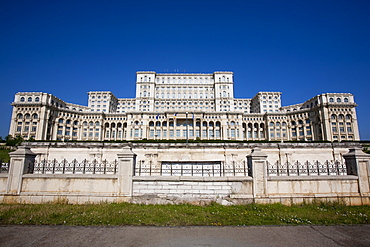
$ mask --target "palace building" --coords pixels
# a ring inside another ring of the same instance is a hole
[[[351,93],[327,93],[318,95],[302,103],[288,106],[282,106],[280,92],[258,92],[252,99],[242,98],[234,98],[233,77],[233,72],[195,73],[158,73],[150,71],[136,72],[136,98],[117,98],[111,91],[89,91],[87,106],[79,105],[65,102],[51,94],[39,92],[19,92],[15,96],[9,134],[13,136],[21,136],[25,139],[73,141],[125,141],[146,139],[151,140],[173,140],[182,139],[254,141],[356,141],[360,140],[354,98]]]

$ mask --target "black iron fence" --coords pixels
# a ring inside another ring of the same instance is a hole
[[[106,160],[99,161],[95,159],[91,161],[85,159],[80,162],[75,159],[69,163],[65,158],[60,163],[55,159],[52,160],[43,160],[37,161],[33,164],[31,169],[29,169],[30,173],[37,174],[116,174],[117,172],[118,161],[116,160],[109,162]]]
[[[135,176],[191,176],[212,177],[235,176],[249,176],[249,170],[247,165],[245,161],[237,163],[238,162],[232,162],[228,164],[221,161],[199,162],[164,162],[156,163],[149,161],[139,160],[135,167]]]
[[[0,159],[0,173],[8,173],[9,171],[9,164],[8,162],[4,162],[4,161]]]
[[[331,161],[327,160],[323,162],[317,161],[311,161],[313,162],[307,161],[302,163],[298,161],[281,163],[278,161],[272,164],[267,161],[267,174],[270,176],[300,176],[323,175],[347,175],[347,170],[346,166],[344,162],[336,161]]]

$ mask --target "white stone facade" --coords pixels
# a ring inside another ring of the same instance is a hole
[[[360,141],[354,98],[351,93],[329,93],[318,95],[300,104],[282,107],[280,92],[259,92],[251,99],[242,99],[234,98],[233,77],[233,72],[216,72],[208,74],[163,73],[149,72],[137,72],[136,81],[136,98],[118,98],[108,91],[90,92],[87,106],[78,105],[65,102],[50,94],[33,92],[20,92],[15,95],[11,124],[9,134],[27,139],[32,138],[37,140],[122,141],[150,139],[155,140],[174,140],[181,139],[257,141]]]

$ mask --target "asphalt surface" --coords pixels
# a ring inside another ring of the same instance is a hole
[[[87,246],[91,247],[116,246],[152,246],[156,247],[165,246],[195,246],[199,247],[220,246],[226,246],[230,247],[239,246],[366,246],[370,246],[370,225],[356,225],[354,226],[258,226],[236,227],[136,227],[132,226],[114,227],[94,227],[72,226],[0,226],[0,246]]]

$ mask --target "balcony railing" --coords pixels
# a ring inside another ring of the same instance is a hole
[[[64,158],[60,163],[55,159],[53,160],[44,160],[36,161],[30,169],[29,168],[30,173],[37,174],[116,174],[117,172],[118,161],[116,160],[109,162],[107,160],[99,161],[95,159],[91,161],[86,160],[86,159],[80,162],[75,159],[69,162]]]
[[[311,176],[318,175],[316,176],[323,175],[347,175],[347,169],[345,163],[338,161],[331,161],[327,160],[323,162],[317,161],[311,161],[313,162],[307,161],[302,163],[298,161],[281,163],[278,161],[272,164],[268,162],[267,167],[267,174],[270,176]]]
[[[236,176],[249,176],[249,170],[247,165],[245,161],[237,163],[237,162],[226,163],[221,161],[197,162],[163,162],[156,164],[150,161],[147,162],[142,160],[136,163],[135,170],[135,176],[190,176],[213,177]]]

